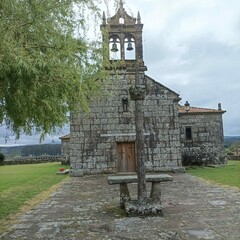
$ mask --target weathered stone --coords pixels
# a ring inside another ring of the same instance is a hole
[[[174,181],[162,184],[162,192],[164,212],[164,217],[126,217],[123,210],[119,208],[119,185],[107,185],[107,177],[102,174],[95,176],[85,176],[81,178],[68,178],[61,187],[42,203],[33,207],[29,211],[15,217],[13,222],[8,225],[10,230],[1,235],[3,229],[0,228],[0,240],[39,239],[45,239],[72,240],[76,239],[121,240],[125,239],[142,240],[146,239],[153,240],[198,240],[202,239],[224,240],[228,239],[235,240],[239,240],[240,204],[240,191],[236,188],[228,187],[206,182],[199,179],[188,174],[174,174]],[[135,199],[136,195],[136,185],[132,184],[129,189]],[[220,205],[215,203],[220,203],[226,205]],[[147,189],[150,191],[150,184]]]
[[[145,155],[145,161],[152,164],[145,164],[146,170],[157,171],[161,170],[182,171],[182,165],[189,165],[196,164],[200,165],[211,164],[222,164],[226,162],[223,144],[223,131],[222,114],[225,112],[221,110],[208,109],[204,111],[186,111],[178,104],[181,99],[177,93],[146,75],[145,72],[148,68],[144,65],[143,56],[143,49],[142,34],[143,24],[128,15],[124,8],[121,8],[101,26],[103,33],[103,40],[107,47],[110,39],[112,44],[117,38],[119,41],[120,61],[110,61],[110,55],[103,60],[108,63],[106,68],[109,72],[109,79],[105,79],[101,81],[102,87],[102,96],[93,97],[89,106],[90,112],[86,113],[81,111],[72,112],[70,126],[71,136],[69,144],[63,152],[64,158],[70,159],[72,169],[82,169],[83,173],[96,172],[115,172],[119,171],[118,167],[121,156],[117,149],[117,143],[137,143],[135,132],[135,103],[131,99],[142,101],[143,106],[142,109],[144,117],[142,130],[144,135],[142,151]],[[124,43],[130,40],[135,42],[135,51],[136,55],[134,59],[125,59],[126,54]],[[139,62],[139,86],[135,87],[136,62]],[[186,136],[186,128],[191,128],[192,133],[190,141]],[[123,99],[127,100],[127,108],[123,108]],[[124,16],[124,24],[119,23],[119,19]],[[69,156],[65,154],[70,151]]]
[[[109,176],[108,179],[108,183],[111,184],[129,183],[137,183],[137,175],[135,174],[133,175],[119,175]],[[146,177],[146,182],[159,182],[172,181],[173,179],[173,177],[168,174],[147,174]]]
[[[125,211],[128,217],[145,216],[143,217],[152,216],[163,216],[163,207],[161,204],[161,202],[157,203],[157,202],[148,201],[147,203],[143,205],[138,203],[138,201],[127,201],[124,203]]]
[[[211,113],[195,113],[193,114],[181,113],[179,118],[180,122],[180,126],[181,142],[182,146],[181,150],[182,154],[182,161],[185,166],[190,165],[197,165],[220,164],[226,164],[226,158],[224,150],[223,139],[223,134],[222,111],[218,112],[213,112]],[[187,140],[185,134],[185,127],[191,127],[192,133],[192,139]]]
[[[69,173],[70,176],[73,177],[82,177],[83,175],[83,170],[75,168],[76,169],[71,169]]]

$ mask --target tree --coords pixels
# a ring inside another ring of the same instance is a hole
[[[67,121],[66,113],[79,107],[87,109],[88,103],[92,95],[96,93],[100,86],[99,81],[93,79],[100,79],[104,72],[101,63],[102,50],[100,45],[96,42],[91,42],[85,37],[86,23],[86,15],[89,13],[96,18],[99,17],[99,10],[95,4],[101,1],[83,0],[0,0],[0,113],[0,124],[4,122],[18,135],[23,132],[30,135],[33,128],[43,136],[47,133],[55,131],[57,127],[62,127]]]
[[[232,143],[227,149],[227,153],[231,155],[239,155],[240,149],[239,151],[240,147],[240,142],[237,141],[237,142]]]
[[[4,163],[5,158],[4,153],[3,155],[0,151],[0,165],[3,165]]]

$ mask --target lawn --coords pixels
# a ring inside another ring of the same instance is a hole
[[[234,186],[240,188],[240,161],[228,161],[228,163],[226,166],[213,168],[211,167],[191,167],[187,169],[187,173],[189,173],[195,176],[201,177],[201,178],[218,183],[224,185]]]
[[[69,168],[69,166],[61,166],[60,163],[46,163],[42,164],[17,165],[5,166],[1,166],[0,169],[0,222],[6,220],[12,214],[18,212],[23,205],[28,203],[32,199],[36,196],[43,192],[49,190],[53,186],[59,183],[66,178],[66,175],[57,175],[56,173],[61,167]]]

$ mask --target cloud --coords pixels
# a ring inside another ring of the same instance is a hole
[[[240,2],[237,0],[210,0],[173,0],[169,1],[161,0],[154,0],[146,1],[140,0],[136,1],[132,0],[133,1],[127,1],[127,9],[131,8],[140,10],[142,17],[142,21],[145,25],[145,28],[153,33],[158,34],[156,33],[162,34],[163,32],[170,37],[173,37],[177,41],[181,40],[185,42],[186,41],[193,36],[199,36],[210,33],[214,35],[214,37],[220,41],[238,44],[239,40],[240,10]]]
[[[228,111],[223,118],[225,135],[240,135],[240,28],[240,0],[173,0],[169,1],[163,0],[126,0],[125,7],[127,12],[136,17],[139,10],[144,26],[143,30],[144,46],[144,61],[148,68],[147,74],[180,94],[183,99],[182,103],[188,100],[192,106],[217,108],[218,101],[222,103],[222,107]],[[25,141],[29,143],[39,143],[39,136],[33,136],[32,138],[21,136],[17,143]],[[110,9],[109,17],[115,14],[114,1],[106,0]],[[0,144],[4,144],[6,132],[0,127]],[[47,136],[48,142],[55,138],[55,136]],[[57,136],[63,135],[69,131],[69,128]],[[9,135],[13,143],[14,145],[14,136]],[[106,6],[104,3],[101,8],[106,11]],[[98,34],[91,35],[100,35],[100,30]]]
[[[161,60],[152,63],[154,64],[149,63],[150,75],[153,70],[155,78],[165,83],[176,91],[181,93],[181,97],[186,100],[188,100],[193,105],[205,107],[217,108],[217,103],[221,101],[223,106],[227,111],[225,118],[225,134],[232,135],[239,134],[239,114],[240,93],[240,72],[239,68],[240,58],[240,51],[237,47],[224,44],[203,36],[202,38],[196,39],[195,38],[186,46],[179,46],[173,54],[171,50],[169,52],[165,50]]]
[[[224,1],[226,0],[188,0],[156,1],[152,0],[146,2],[141,0],[139,1],[126,1],[135,3],[134,7],[140,10],[144,27],[144,50],[145,62],[148,67],[148,74],[177,92],[180,92],[183,104],[187,99],[193,106],[216,108],[219,101],[223,107],[227,112],[224,116],[224,129],[226,135],[240,135],[240,113],[239,109],[240,95],[240,1],[236,0]]]
[[[35,134],[29,135],[21,134],[19,139],[16,139],[16,137],[14,133],[7,129],[6,129],[5,125],[1,125],[3,126],[0,126],[0,146],[9,146],[26,145],[30,145],[50,143],[55,144],[60,143],[60,141],[59,137],[69,133],[69,125],[66,125],[64,128],[60,129],[59,130],[56,134],[49,135],[49,134],[44,137],[46,138],[42,141],[44,142],[40,142],[40,134]]]

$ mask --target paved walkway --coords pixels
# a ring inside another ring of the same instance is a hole
[[[86,176],[82,178],[71,178],[56,192],[47,200],[30,211],[21,216],[18,223],[11,227],[11,231],[1,238],[4,239],[56,239],[61,240],[65,239],[72,240],[77,239],[84,240],[97,239],[107,240],[134,239],[139,240],[143,239],[154,240],[177,240],[181,239],[188,240],[203,239],[226,240],[235,240],[240,239],[240,191],[235,189],[222,187],[204,182],[187,174],[174,174],[174,182],[163,183],[162,197],[164,209],[164,217],[156,217],[140,218],[136,217],[130,218],[123,216],[123,212],[118,208],[119,202],[119,191],[118,186],[107,184],[107,176]],[[130,191],[136,191],[136,184],[132,184]]]

